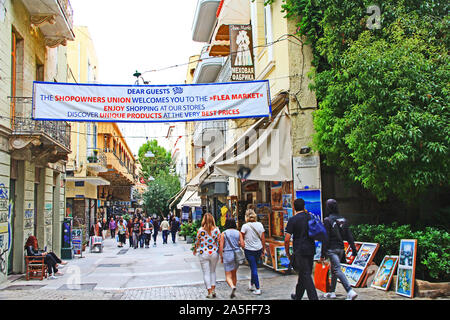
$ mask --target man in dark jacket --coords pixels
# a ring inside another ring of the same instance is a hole
[[[324,219],[324,225],[327,231],[328,239],[322,244],[322,259],[326,256],[331,261],[331,274],[332,272],[330,292],[325,293],[324,297],[329,298],[336,298],[335,291],[338,278],[344,287],[347,293],[347,300],[354,300],[357,296],[356,292],[351,287],[344,273],[342,272],[340,262],[345,255],[344,244],[343,240],[347,240],[352,250],[352,255],[357,256],[357,250],[355,245],[353,236],[349,228],[349,225],[346,219],[339,214],[336,200],[332,199],[328,199],[326,205],[326,212],[328,213],[328,217]]]
[[[310,300],[318,300],[317,294],[311,274],[312,274],[313,260],[315,252],[315,241],[308,236],[308,220],[311,218],[304,208],[304,200],[299,198],[294,201],[294,207],[296,214],[289,219],[286,229],[286,233],[284,243],[286,253],[290,261],[294,258],[293,264],[295,265],[295,269],[298,273],[298,280],[295,294],[290,295],[293,300],[301,300],[305,291],[307,292],[308,298]],[[293,256],[290,255],[289,249],[291,238],[293,235]]]

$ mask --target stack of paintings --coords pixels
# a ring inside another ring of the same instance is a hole
[[[346,248],[346,264],[341,264],[341,268],[343,272],[346,276],[351,286],[356,287],[360,286],[367,268],[372,261],[379,247],[379,243],[354,242],[357,249],[357,253],[356,257],[352,256],[352,251],[348,244],[349,243],[344,242]]]
[[[397,274],[396,293],[400,295],[412,298],[414,297],[415,266],[416,265],[417,239],[402,239],[400,243],[400,249],[398,267]]]

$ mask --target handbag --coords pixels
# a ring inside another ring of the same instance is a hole
[[[239,246],[237,249],[233,249],[234,257],[234,259],[237,265],[241,265],[244,264],[245,260],[245,255],[243,251]],[[228,243],[231,248],[233,248],[230,241],[226,235],[225,231],[224,233],[224,236]]]
[[[319,290],[323,292],[329,292],[331,284],[329,277],[330,268],[330,264],[328,263],[324,263],[318,262],[315,264],[314,275],[314,281],[315,287]]]

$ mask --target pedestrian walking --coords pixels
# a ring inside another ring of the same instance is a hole
[[[140,237],[142,229],[141,226],[139,219],[136,217],[133,223],[132,235],[133,241],[133,248],[136,249],[138,248],[139,244]]]
[[[154,227],[150,220],[150,218],[147,218],[145,223],[144,224],[144,229],[143,227],[144,233],[145,248],[149,248],[149,244],[153,230]]]
[[[180,229],[180,224],[177,219],[173,216],[172,216],[170,224],[170,232],[172,236],[172,241],[175,245],[176,241],[176,235],[177,233]]]
[[[325,256],[330,260],[331,266],[331,279],[330,292],[324,294],[324,297],[333,299],[336,298],[335,289],[336,289],[337,279],[339,279],[347,293],[347,300],[354,300],[359,295],[353,290],[341,268],[340,262],[345,255],[344,244],[343,240],[347,240],[352,250],[352,255],[356,256],[357,252],[353,236],[349,228],[349,224],[347,220],[339,214],[338,206],[336,200],[332,199],[328,199],[326,203],[326,211],[328,215],[324,220],[324,225],[327,231],[328,237],[327,241],[324,241],[322,248],[322,254],[321,261]]]
[[[132,219],[130,218],[127,224],[128,233],[129,243],[129,244],[130,249],[133,245],[133,233],[134,223]]]
[[[218,253],[220,232],[216,226],[214,218],[211,213],[206,213],[203,217],[200,229],[198,231],[194,247],[193,254],[196,255],[198,249],[199,255],[198,255],[202,270],[205,284],[208,293],[207,298],[215,298],[216,294],[215,290],[216,284],[216,268],[219,257]]]
[[[115,233],[117,226],[117,224],[113,217],[111,217],[111,219],[109,223],[109,227],[111,235],[111,239],[115,238]]]
[[[249,209],[247,221],[241,228],[241,232],[243,235],[245,245],[244,250],[245,256],[249,264],[251,271],[251,280],[249,284],[249,290],[254,292],[254,294],[259,295],[261,294],[261,289],[257,269],[259,259],[263,257],[264,253],[263,247],[265,242],[265,230],[261,222],[257,222],[257,216],[253,209]]]
[[[144,232],[143,227],[144,229],[144,223],[143,218],[139,218],[139,223],[141,230],[139,237],[139,246],[140,248],[144,248],[145,238]]]
[[[160,231],[162,231],[163,240],[163,244],[167,244],[167,240],[169,231],[170,231],[170,227],[169,223],[165,217],[164,219],[161,223],[160,227]]]
[[[118,235],[119,241],[118,247],[123,247],[124,243],[125,245],[126,239],[127,229],[125,224],[124,223],[123,219],[120,219],[117,227],[118,231]]]
[[[156,242],[158,234],[158,233],[160,229],[159,219],[157,217],[153,219],[152,218],[153,230],[153,238],[154,242],[153,246],[157,246]]]
[[[230,286],[231,290],[230,298],[234,298],[237,284],[237,272],[239,265],[235,258],[235,251],[239,250],[239,247],[245,248],[243,236],[237,229],[236,222],[234,218],[230,218],[225,221],[225,231],[221,234],[220,238],[219,247],[219,254],[222,262],[224,266],[225,275],[227,284]]]
[[[306,289],[309,300],[318,300],[318,298],[315,286],[311,276],[315,251],[315,244],[313,239],[308,236],[308,221],[310,218],[304,207],[304,199],[299,198],[294,201],[294,209],[296,214],[288,220],[284,242],[286,254],[298,273],[298,278],[295,293],[291,294],[291,298],[295,300],[301,300]],[[291,255],[289,250],[290,242],[293,236],[293,255]]]
[[[108,228],[108,224],[106,218],[103,218],[101,226],[102,226],[102,238],[105,239],[106,239]]]

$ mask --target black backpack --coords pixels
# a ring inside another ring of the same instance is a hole
[[[346,222],[345,218],[337,218],[339,219],[335,219],[331,220],[331,224],[332,230],[338,239],[343,242],[345,239],[345,237],[344,226]]]

